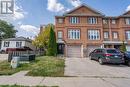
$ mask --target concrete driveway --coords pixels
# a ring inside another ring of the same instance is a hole
[[[88,59],[90,58],[68,58],[64,59],[66,60],[65,64],[66,66],[65,71],[65,75],[68,76],[74,76],[89,77],[105,77],[120,78],[130,78],[130,67],[123,65],[114,65],[110,64],[104,65],[100,65],[97,61],[91,60]]]
[[[74,84],[78,84],[80,83],[83,85],[74,86],[76,87],[108,87],[106,86],[111,87],[130,87],[130,67],[128,67],[124,65],[111,65],[113,64],[105,65],[101,65],[96,61],[90,60],[87,58],[66,58],[66,60],[65,65],[66,63],[65,74],[67,76],[76,76],[83,79],[84,80],[79,80],[83,82],[78,82]],[[92,79],[89,81],[84,79],[90,79],[88,78]],[[94,82],[95,79],[98,82]],[[102,82],[104,83],[100,83],[101,82]],[[87,86],[84,85],[86,84]],[[100,86],[98,85],[100,84]]]

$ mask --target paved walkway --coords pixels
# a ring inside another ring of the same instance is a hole
[[[107,65],[100,65],[96,62],[85,59],[73,58],[75,59],[66,59],[66,62],[65,75],[70,76],[77,76],[75,77],[37,77],[25,76],[25,74],[29,71],[22,71],[13,75],[9,76],[0,76],[0,85],[12,85],[14,84],[28,86],[38,86],[36,85],[44,86],[42,85],[51,86],[68,87],[130,87],[130,68],[126,66],[120,65],[111,65],[113,66]]]
[[[96,77],[98,78],[94,77],[54,77],[56,78],[50,77],[35,77],[25,76],[23,75],[27,73],[27,71],[22,71],[20,72],[15,74],[11,76],[0,76],[0,85],[12,85],[14,84],[28,86],[38,86],[36,85],[44,86],[42,85],[51,86],[67,87],[130,87],[130,79],[124,78],[100,78]]]

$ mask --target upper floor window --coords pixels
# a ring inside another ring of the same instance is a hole
[[[103,24],[108,24],[108,20],[107,19],[103,19]]]
[[[79,18],[77,17],[70,17],[70,23],[74,24],[78,24],[79,22]]]
[[[9,47],[10,42],[4,42],[4,47]]]
[[[108,39],[109,37],[109,32],[104,32],[104,39]]]
[[[100,34],[99,30],[88,30],[88,39],[91,40],[100,40]]]
[[[88,24],[97,24],[97,18],[95,17],[90,17],[86,20],[88,20]]]
[[[125,18],[125,24],[130,25],[130,18]]]
[[[16,42],[16,47],[22,47],[22,42]]]
[[[58,40],[62,39],[61,40],[63,39],[63,32],[62,31],[58,31]]]
[[[118,39],[118,32],[113,32],[113,39]]]
[[[130,40],[130,31],[126,31],[126,39],[129,40]]]
[[[111,22],[113,23],[111,24],[116,24],[116,20],[114,19],[113,18]]]
[[[63,19],[62,18],[58,18],[58,23],[63,23]]]
[[[80,39],[80,30],[70,29],[72,30],[68,30],[68,38],[71,39],[75,39],[73,40]]]

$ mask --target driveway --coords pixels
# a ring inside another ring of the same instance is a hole
[[[73,76],[88,77],[98,77],[113,78],[130,78],[130,67],[123,65],[114,65],[110,64],[104,65],[100,65],[97,61],[91,60],[88,59],[90,58],[66,58],[65,61],[66,68],[65,69],[65,75],[68,76]]]

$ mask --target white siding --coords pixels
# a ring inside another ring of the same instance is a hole
[[[35,50],[35,48],[32,44],[32,43],[25,41],[8,41],[10,42],[9,47],[4,47],[4,42],[6,41],[2,41],[1,48],[1,50],[6,50],[8,48],[18,48],[16,46],[16,42],[22,42],[22,47],[27,46],[25,47],[29,47],[34,50]],[[8,42],[7,40],[6,42]]]

